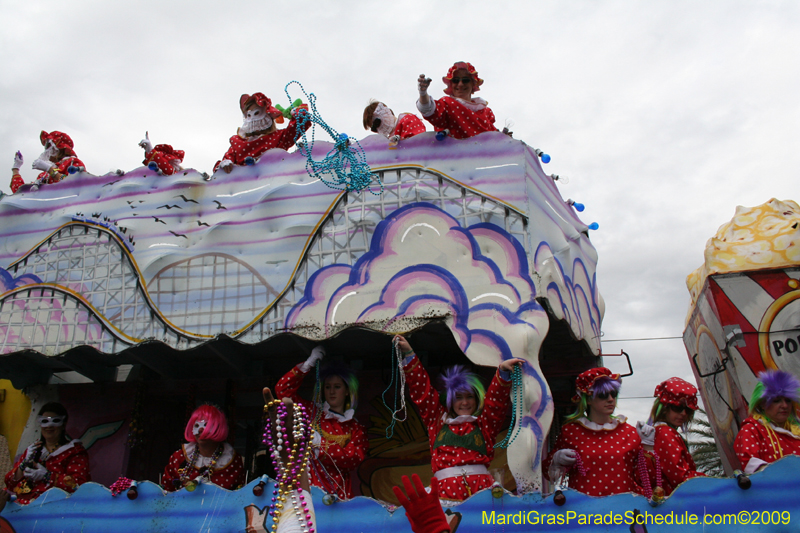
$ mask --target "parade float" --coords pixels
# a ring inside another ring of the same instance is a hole
[[[604,306],[595,275],[597,255],[574,203],[561,197],[556,178],[543,172],[540,151],[497,131],[459,140],[429,132],[396,143],[374,134],[353,146],[345,136],[309,143],[290,153],[277,147],[240,165],[209,175],[174,165],[171,174],[156,163],[133,170],[96,176],[77,166],[63,181],[20,186],[15,194],[0,197],[0,375],[28,394],[33,406],[18,452],[34,439],[37,409],[48,401],[58,400],[70,411],[68,434],[80,438],[89,453],[93,480],[70,494],[53,488],[26,507],[11,501],[2,513],[7,531],[221,531],[269,530],[267,511],[273,482],[261,476],[258,461],[264,386],[271,386],[318,345],[357,372],[362,383],[359,418],[368,428],[370,453],[352,476],[357,498],[343,502],[312,488],[318,531],[409,531],[409,524],[391,489],[403,475],[418,473],[426,483],[432,477],[426,429],[398,383],[391,337],[399,332],[411,339],[424,366],[432,371],[456,363],[472,364],[487,379],[501,361],[517,356],[527,361],[507,448],[497,450],[489,470],[498,483],[448,510],[459,515],[459,532],[553,524],[566,531],[632,531],[631,517],[650,515],[649,531],[660,531],[652,516],[700,516],[686,531],[701,531],[705,512],[726,513],[799,510],[776,508],[774,494],[760,486],[797,487],[800,462],[793,458],[752,478],[755,488],[745,493],[730,479],[692,479],[656,508],[642,496],[622,495],[594,499],[566,489],[558,502],[541,476],[541,460],[562,416],[571,410],[575,375],[601,363],[600,335]],[[200,402],[212,402],[224,408],[232,425],[229,441],[245,459],[247,486],[231,492],[208,483],[166,494],[157,483],[169,454],[180,446],[187,417]],[[338,174],[363,162],[368,168],[349,183],[331,178]],[[349,160],[326,175],[314,162]],[[137,480],[133,490],[113,483],[122,477]]]

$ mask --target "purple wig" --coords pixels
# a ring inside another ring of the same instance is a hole
[[[596,379],[590,390],[594,399],[601,394],[605,394],[618,393],[621,387],[621,381],[612,379],[604,376],[601,376]]]
[[[759,374],[759,382],[755,388],[753,394],[751,401],[751,406],[757,403],[762,398],[767,406],[771,404],[780,397],[784,397],[790,399],[796,406],[800,401],[800,381],[793,375],[787,372],[778,370],[767,370]]]
[[[474,413],[475,417],[483,409],[485,394],[485,388],[477,375],[468,371],[463,365],[457,365],[445,370],[442,375],[442,381],[444,385],[446,393],[446,405],[449,412],[452,412],[457,393],[472,393],[476,396],[477,404],[477,408]]]

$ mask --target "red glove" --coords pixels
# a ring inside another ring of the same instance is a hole
[[[438,497],[438,479],[434,477],[431,481],[431,493],[426,491],[418,475],[413,473],[412,478],[415,487],[412,487],[411,482],[407,476],[401,476],[408,498],[399,487],[395,486],[393,490],[401,505],[405,508],[407,517],[414,533],[450,533],[450,528]]]

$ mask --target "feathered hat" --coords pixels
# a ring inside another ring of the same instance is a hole
[[[796,406],[800,401],[800,380],[793,375],[787,372],[779,370],[767,370],[758,374],[759,382],[754,389],[753,398],[757,400],[764,399],[768,405],[774,402],[777,398],[782,397],[789,398]]]

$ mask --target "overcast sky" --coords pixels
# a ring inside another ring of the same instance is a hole
[[[741,1],[465,1],[387,2],[323,1],[133,2],[0,0],[0,156],[10,168],[16,149],[25,154],[24,178],[30,182],[36,174],[29,165],[42,150],[37,137],[41,129],[67,131],[91,174],[140,167],[143,153],[137,144],[147,130],[153,143],[167,143],[186,151],[184,166],[210,172],[241,121],[238,96],[259,91],[285,106],[284,85],[295,79],[316,95],[320,114],[338,131],[362,138],[361,113],[371,97],[381,99],[397,112],[414,111],[417,75],[432,76],[431,95],[441,96],[440,79],[455,60],[471,61],[485,82],[478,95],[488,100],[500,127],[511,121],[515,137],[552,155],[545,171],[570,177],[561,194],[587,204],[582,220],[601,224],[591,238],[599,252],[598,283],[606,302],[604,339],[680,337],[689,302],[684,278],[702,262],[705,241],[733,215],[736,205],[756,206],[772,198],[800,200],[796,184],[800,158],[800,3]],[[651,396],[656,383],[674,375],[694,380],[681,339],[640,342],[604,342],[606,354],[624,349],[632,356],[635,374],[624,383],[623,396]],[[619,410],[634,419],[646,416],[651,400],[623,400]],[[0,189],[8,193],[9,169]],[[606,362],[615,369],[623,368],[615,359]]]

